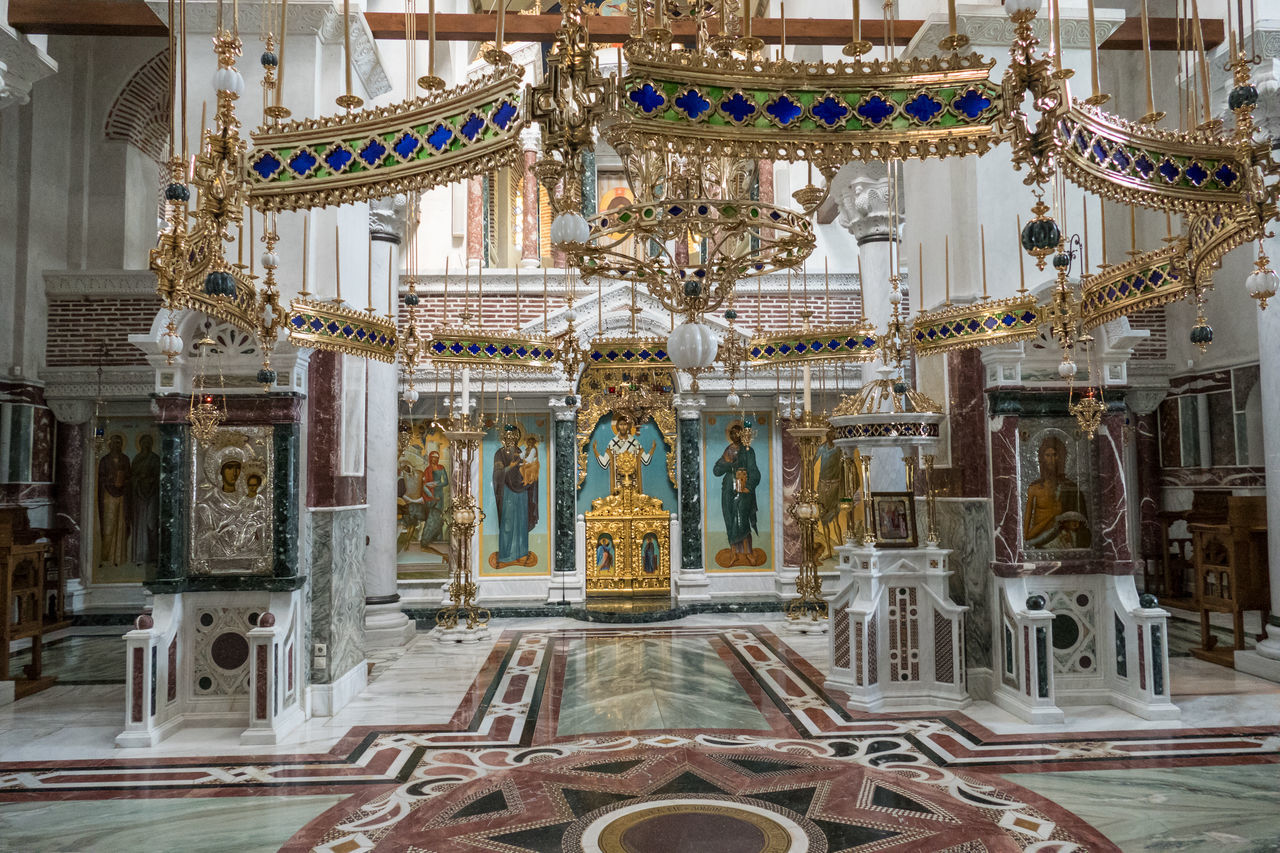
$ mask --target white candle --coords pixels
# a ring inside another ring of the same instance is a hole
[[[470,368],[464,368],[462,372],[462,387],[461,391],[462,397],[462,410],[464,417],[468,415],[470,410]]]
[[[812,400],[811,367],[807,363],[803,365],[803,399],[804,411],[806,414],[812,412]]]

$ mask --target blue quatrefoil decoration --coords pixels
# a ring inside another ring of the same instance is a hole
[[[815,119],[827,127],[832,128],[844,122],[850,114],[850,108],[841,100],[832,95],[828,95],[811,106],[811,113]]]
[[[354,159],[354,155],[344,146],[340,145],[335,145],[326,152],[323,159],[326,165],[329,169],[335,173],[340,173]]]
[[[697,120],[711,110],[711,102],[694,89],[689,89],[674,100],[674,106],[682,112],[691,120]]]
[[[1131,158],[1122,147],[1118,147],[1112,152],[1111,163],[1119,170],[1123,172],[1127,170],[1132,162]]]
[[[518,108],[509,101],[504,101],[492,115],[492,123],[500,129],[505,131],[518,114]]]
[[[427,143],[433,148],[438,151],[443,151],[453,139],[453,131],[444,125],[438,125],[426,139]]]
[[[355,332],[355,336],[358,340],[363,341],[367,336],[366,330],[362,328],[358,328]]]
[[[1167,157],[1160,165],[1157,170],[1163,179],[1169,183],[1174,183],[1178,178],[1181,171],[1177,164]]]
[[[360,158],[371,167],[377,166],[385,156],[387,152],[387,147],[375,139],[370,141],[359,153]]]
[[[1229,188],[1238,180],[1238,175],[1229,163],[1224,162],[1214,171],[1213,176],[1216,182],[1225,188]]]
[[[281,169],[283,165],[280,160],[271,153],[269,152],[263,154],[251,168],[265,181],[269,180]]]
[[[1144,152],[1138,154],[1134,161],[1134,166],[1138,173],[1145,179],[1150,179],[1155,169],[1155,162]]]
[[[1186,168],[1184,173],[1186,177],[1194,186],[1199,187],[1209,178],[1209,173],[1202,164],[1197,161],[1194,161]]]
[[[418,150],[420,144],[416,137],[411,134],[406,132],[394,143],[393,149],[397,155],[406,160],[412,156]]]
[[[1107,148],[1103,141],[1099,139],[1092,144],[1092,152],[1095,159],[1101,164],[1106,164],[1109,158],[1109,153]]]
[[[877,94],[869,97],[857,107],[856,112],[860,117],[874,125],[880,125],[894,113],[895,109],[893,104],[881,96]]]
[[[983,95],[976,88],[970,88],[962,95],[952,101],[952,107],[958,112],[971,120],[975,119],[990,107],[992,103],[991,99]]]
[[[943,110],[943,104],[927,94],[922,92],[904,105],[903,111],[912,118],[921,124],[928,124]]]
[[[803,114],[803,107],[785,94],[781,94],[765,107],[765,111],[781,126],[788,126]]]
[[[1075,146],[1080,153],[1083,154],[1089,149],[1089,142],[1087,134],[1082,130],[1078,130],[1074,137],[1074,142]]]
[[[460,128],[460,133],[469,141],[473,143],[483,128],[484,123],[482,118],[477,113],[472,113]]]
[[[297,152],[290,158],[289,163],[290,169],[300,176],[304,177],[313,170],[318,163],[318,158],[307,149],[302,149]]]
[[[306,318],[301,315],[295,315],[289,318],[289,321],[292,326],[300,330],[304,328],[306,324]]]
[[[628,97],[634,103],[646,114],[650,115],[664,106],[666,102],[665,96],[655,88],[652,83],[645,83],[641,86],[629,92]]]
[[[734,122],[740,124],[757,112],[757,105],[740,92],[736,92],[731,96],[721,101],[720,108]]]

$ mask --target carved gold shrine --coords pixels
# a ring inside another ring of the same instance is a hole
[[[670,595],[670,512],[663,509],[662,501],[636,491],[640,460],[637,453],[618,453],[613,460],[613,478],[610,495],[593,500],[592,509],[585,514],[587,556],[586,589],[588,595],[611,596]]]

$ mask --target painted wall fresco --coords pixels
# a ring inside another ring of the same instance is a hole
[[[708,571],[772,571],[775,566],[775,545],[773,541],[773,414],[768,412],[730,413],[704,413],[703,420],[703,526]]]
[[[160,463],[158,433],[153,423],[145,421],[112,421],[107,422],[103,445],[96,451],[91,473],[93,493],[91,579],[94,584],[139,583],[144,581],[148,568],[154,568],[158,553]]]
[[[552,474],[550,450],[551,418],[545,415],[516,415],[511,421],[487,430],[480,449],[478,490],[484,515],[480,525],[480,572],[482,576],[547,575],[552,563]]]
[[[640,450],[642,462],[641,483],[643,493],[662,501],[663,509],[675,515],[678,511],[678,502],[675,488],[668,475],[667,451],[659,428],[650,420],[636,431],[634,439]],[[620,440],[614,429],[611,415],[606,415],[595,425],[587,451],[587,475],[578,494],[577,510],[580,515],[591,509],[591,501],[610,494],[609,450]]]
[[[843,481],[842,451],[828,439],[819,448],[813,469],[822,509],[815,539],[819,549],[819,566],[821,570],[833,569],[836,562],[835,547],[844,544],[853,526],[855,534],[860,535],[861,503],[862,498],[857,451],[854,455],[853,483],[847,484]],[[782,514],[800,486],[800,458],[798,446],[788,431],[788,421],[780,419],[783,504],[777,510]],[[784,516],[783,534],[784,566],[799,566],[801,556],[798,529]],[[853,495],[848,493],[851,484]]]
[[[440,429],[434,428],[424,419],[401,419],[399,427],[399,450],[397,466],[397,567],[399,576],[409,578],[434,578],[447,576],[447,543],[444,512],[451,498],[453,462],[449,443]]]

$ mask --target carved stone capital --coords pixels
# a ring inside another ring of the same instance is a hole
[[[1128,406],[1136,415],[1143,416],[1152,414],[1168,394],[1168,388],[1132,388],[1125,393],[1125,400]]]
[[[4,17],[0,15],[0,110],[12,105],[23,105],[29,102],[32,84],[56,72],[59,66],[45,51],[26,36],[8,27]]]
[[[76,425],[87,423],[92,416],[93,406],[90,400],[84,399],[55,398],[46,400],[48,405],[57,420],[62,423]]]
[[[542,130],[539,124],[535,122],[532,122],[521,131],[519,136],[523,152],[534,152],[540,154],[542,149]]]
[[[564,396],[558,396],[549,398],[548,405],[556,421],[572,421],[576,420],[579,409],[578,403],[569,404]]]
[[[369,222],[371,239],[398,244],[402,241],[406,227],[407,201],[403,195],[398,195],[369,200]]]
[[[700,394],[680,393],[673,397],[673,405],[680,420],[691,420],[699,418],[706,404],[706,397]]]
[[[892,222],[890,214],[890,187],[885,163],[850,163],[841,168],[830,181],[830,197],[837,206],[839,223],[848,230],[860,244],[889,240],[892,233]],[[898,213],[900,228],[904,218],[901,208]]]

